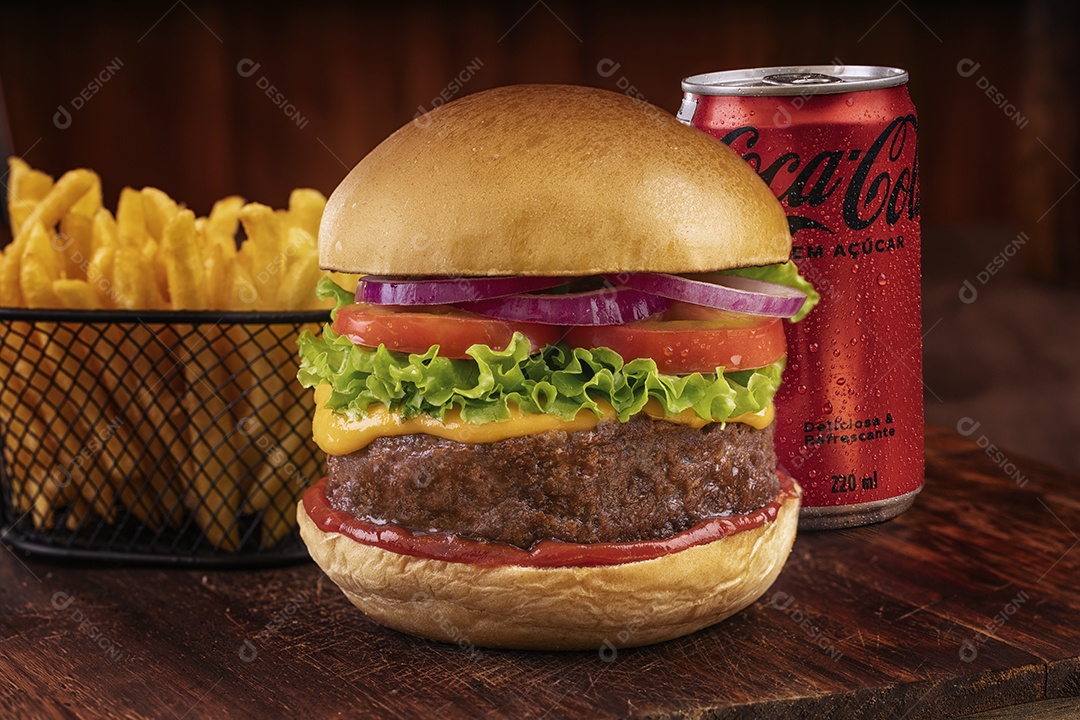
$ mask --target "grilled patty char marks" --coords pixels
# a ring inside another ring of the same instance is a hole
[[[379,438],[360,451],[345,456],[328,458],[327,496],[332,507],[377,523],[392,523],[414,532],[441,532],[510,544],[526,549],[543,538],[580,543],[641,541],[667,538],[712,517],[752,511],[770,502],[778,491],[772,425],[762,431],[740,423],[712,424],[698,429],[637,415],[628,422],[603,421],[594,430],[573,432],[553,431],[489,443],[468,444],[421,434]]]

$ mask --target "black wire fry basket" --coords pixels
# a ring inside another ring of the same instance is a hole
[[[325,458],[311,440],[312,393],[296,382],[296,336],[304,328],[316,329],[329,318],[328,311],[282,312],[93,311],[0,309],[0,516],[3,541],[31,552],[59,557],[151,564],[252,567],[288,563],[308,558],[296,526],[296,505],[305,487],[319,478]]]

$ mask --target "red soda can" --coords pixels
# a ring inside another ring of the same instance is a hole
[[[819,305],[801,323],[787,325],[788,359],[783,383],[775,399],[777,418],[775,443],[779,464],[804,487],[800,529],[849,527],[887,520],[907,510],[924,483],[924,419],[921,341],[920,240],[916,113],[906,88],[908,73],[896,68],[836,65],[745,69],[692,76],[682,81],[684,96],[678,118],[724,141],[750,164],[784,205],[793,239],[793,261],[822,296]]]

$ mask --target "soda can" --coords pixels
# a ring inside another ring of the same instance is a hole
[[[787,325],[788,353],[784,381],[776,397],[775,444],[779,463],[804,489],[800,529],[852,527],[890,519],[909,508],[924,482],[924,420],[921,341],[920,238],[916,112],[907,90],[908,73],[898,68],[838,65],[760,68],[709,73],[685,78],[679,119],[724,141],[750,164],[783,204],[793,236],[793,262],[822,295],[818,306],[803,322]]]

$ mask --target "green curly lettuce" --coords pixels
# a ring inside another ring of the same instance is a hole
[[[790,260],[784,263],[770,265],[739,268],[723,271],[723,274],[740,276],[785,285],[800,291],[806,295],[806,299],[797,314],[790,319],[791,322],[799,322],[814,308],[820,299],[820,295],[808,281],[800,275],[795,263]]]
[[[326,325],[320,337],[306,330],[298,340],[301,361],[297,379],[307,388],[327,384],[332,390],[325,407],[351,415],[362,414],[371,404],[382,404],[407,418],[423,414],[443,419],[450,408],[459,408],[464,422],[485,423],[508,419],[514,406],[526,413],[545,413],[569,421],[584,409],[602,416],[599,400],[607,401],[624,423],[643,408],[650,398],[657,400],[668,417],[691,408],[701,418],[716,422],[765,409],[777,390],[783,368],[783,358],[761,369],[671,376],[660,372],[652,359],[635,359],[626,363],[618,353],[606,348],[583,349],[554,344],[530,355],[530,342],[518,332],[505,350],[494,350],[484,345],[474,345],[466,351],[471,359],[451,359],[438,355],[438,345],[421,354],[405,354],[380,347],[373,349],[358,346]],[[319,297],[336,297],[340,303],[353,300],[350,295],[325,278],[319,285]]]

